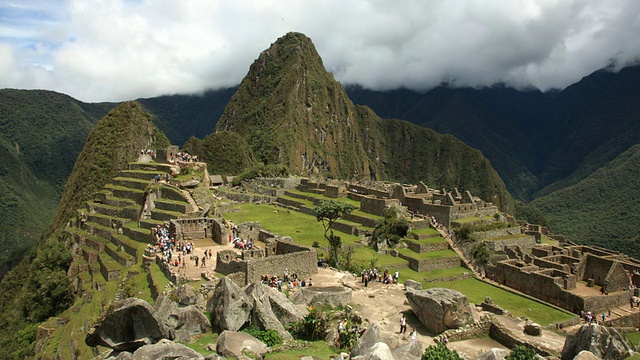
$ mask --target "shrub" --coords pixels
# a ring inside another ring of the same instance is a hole
[[[317,309],[313,308],[302,320],[294,323],[290,326],[289,331],[296,337],[303,340],[315,341],[318,340],[323,340],[325,337],[328,325],[328,319],[326,314]]]
[[[443,343],[439,343],[436,345],[432,345],[427,348],[422,356],[422,360],[464,360],[460,356],[455,350],[451,350],[447,348]]]
[[[516,346],[512,351],[505,359],[506,360],[534,360],[536,357],[536,353],[534,349],[525,346],[519,345],[521,346]]]
[[[274,330],[261,330],[255,326],[250,326],[242,331],[252,336],[266,344],[267,346],[272,347],[283,343],[281,336]]]

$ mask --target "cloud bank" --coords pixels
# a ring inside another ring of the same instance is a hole
[[[515,87],[562,88],[603,67],[620,68],[640,60],[640,2],[635,0],[588,1],[584,0],[462,1],[409,0],[400,2],[369,0],[278,1],[274,0],[244,1],[199,0],[195,1],[144,0],[54,1],[40,0],[0,1],[0,88],[49,89],[65,93],[84,101],[116,101],[177,93],[198,93],[207,89],[233,86],[241,81],[253,60],[276,39],[290,31],[303,32],[312,39],[326,66],[342,84],[359,84],[368,88],[382,90],[404,87],[416,90],[426,90],[445,82],[455,86],[487,86],[502,82]]]

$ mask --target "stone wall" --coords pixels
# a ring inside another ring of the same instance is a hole
[[[342,185],[327,184],[325,188],[325,195],[332,198],[337,198],[342,197],[346,194],[346,190],[344,185],[340,184]]]
[[[522,234],[521,229],[518,225],[514,227],[504,228],[491,230],[487,231],[478,231],[473,233],[474,236],[479,239],[493,238],[496,237],[511,235]]]
[[[534,236],[526,235],[525,236],[508,239],[500,240],[483,240],[484,243],[491,251],[496,252],[504,251],[506,247],[517,246],[522,251],[526,252],[532,249],[536,245]]]
[[[413,270],[418,272],[429,271],[452,268],[462,266],[462,260],[458,257],[443,258],[433,259],[426,259],[418,260],[400,253],[399,256],[409,262],[409,267]]]
[[[571,272],[571,266],[567,264],[562,264],[542,258],[534,258],[533,260],[533,264],[540,267],[541,268],[551,268],[560,270],[564,272],[569,273]]]
[[[584,299],[584,310],[591,311],[597,313],[605,312],[613,308],[621,306],[629,306],[629,300],[632,294],[631,292],[625,291],[620,291],[615,293],[609,293],[609,295],[597,295],[588,297]]]
[[[512,331],[501,324],[497,322],[492,322],[490,328],[489,332],[489,336],[494,340],[500,343],[508,348],[512,349],[517,346],[525,346],[533,349],[540,355],[545,357],[553,355],[554,353],[552,349],[545,348],[540,346],[536,346],[530,343],[522,341],[516,336],[512,332]]]
[[[430,252],[442,250],[449,249],[449,243],[445,241],[436,243],[421,243],[412,241],[408,240],[410,241],[406,241],[407,247],[411,250],[418,253]]]
[[[345,220],[355,222],[363,225],[369,227],[374,227],[377,225],[378,221],[374,219],[367,217],[351,213],[352,214],[345,214],[342,218]]]
[[[180,285],[179,276],[174,272],[173,271],[173,267],[168,264],[169,263],[164,262],[160,256],[156,256],[156,263],[167,279],[173,283],[177,286]]]
[[[349,184],[347,188],[349,192],[364,195],[370,195],[375,196],[381,198],[391,198],[392,191],[389,188],[388,190],[374,189],[369,187],[353,184]]]
[[[270,196],[253,194],[245,193],[239,193],[226,190],[222,188],[212,189],[212,191],[217,195],[226,198],[233,201],[245,203],[263,203],[270,204],[276,201],[276,198]]]
[[[455,329],[449,329],[441,333],[446,336],[449,341],[457,341],[477,338],[481,337],[488,336],[492,322],[490,317],[485,317],[479,321],[461,328]],[[433,340],[438,341],[437,337]]]
[[[399,200],[395,199],[382,198],[378,198],[371,196],[362,196],[360,202],[360,210],[368,213],[373,214],[380,216],[384,216],[384,210],[389,207],[401,205]]]
[[[246,262],[239,259],[237,251],[231,250],[222,250],[217,253],[216,258],[216,267],[215,271],[222,274],[227,275],[239,272],[246,273]]]
[[[182,218],[180,219],[170,219],[169,230],[175,236],[177,241],[199,239],[209,238],[215,240],[218,244],[220,240],[214,237],[218,234],[222,227],[215,218]]]

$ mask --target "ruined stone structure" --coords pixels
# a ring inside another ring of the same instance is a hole
[[[183,218],[179,219],[171,219],[169,223],[169,230],[175,237],[177,241],[208,238],[212,239],[219,244],[225,244],[223,234],[226,230],[219,220],[212,218]]]
[[[263,275],[276,275],[281,276],[286,268],[290,274],[297,273],[300,279],[308,278],[312,274],[317,273],[317,255],[315,249],[310,248],[286,241],[273,239],[267,242],[264,250],[243,251],[225,250],[218,252],[217,257],[216,272],[229,276],[232,280],[241,285],[249,284],[260,280]]]
[[[583,310],[598,312],[627,304],[633,294],[630,289],[636,282],[640,283],[640,262],[625,255],[593,246],[583,246],[575,245],[563,246],[535,245],[529,254],[523,255],[521,251],[507,251],[508,259],[500,260],[487,267],[487,276],[499,283],[540,299],[575,313]]]

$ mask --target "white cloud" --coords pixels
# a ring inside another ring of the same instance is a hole
[[[633,0],[594,2],[582,0],[474,1],[434,1],[408,0],[403,2],[326,0],[322,1],[233,1],[211,0],[185,1],[156,0],[126,1],[118,0],[49,2],[33,0],[14,5],[0,1],[0,87],[45,88],[63,92],[85,101],[114,101],[172,93],[188,93],[238,84],[258,54],[286,32],[300,31],[312,38],[328,70],[344,83],[358,83],[370,88],[387,89],[403,86],[415,89],[428,89],[444,81],[459,85],[480,86],[503,82],[518,86],[534,85],[543,89],[566,86],[615,60],[621,66],[639,60],[640,44],[636,39],[640,29],[640,2]]]

